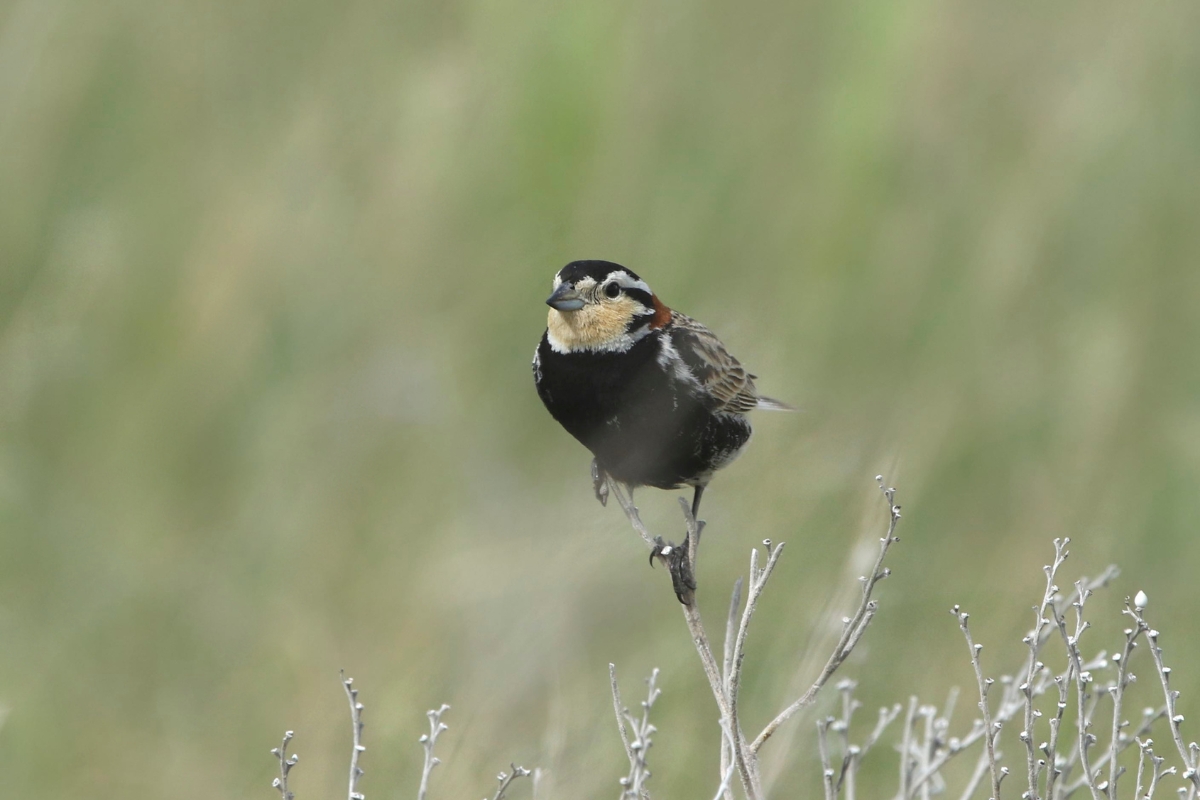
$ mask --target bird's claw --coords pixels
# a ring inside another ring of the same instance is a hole
[[[690,606],[694,601],[694,593],[697,587],[689,556],[689,542],[686,537],[682,545],[677,546],[670,542],[666,542],[660,537],[656,537],[655,544],[650,553],[650,564],[652,568],[655,558],[660,559],[669,569],[672,581],[672,587],[680,603]]]
[[[609,494],[608,476],[604,469],[599,465],[597,460],[594,458],[591,465],[591,472],[595,496],[602,506],[606,507]]]

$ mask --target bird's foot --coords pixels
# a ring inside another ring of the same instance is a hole
[[[656,557],[667,566],[671,576],[673,589],[679,602],[690,607],[694,601],[694,594],[697,586],[689,557],[689,541],[685,537],[684,544],[676,546],[671,542],[666,542],[660,537],[656,537],[655,545],[650,554],[650,565]]]
[[[606,472],[594,457],[591,464],[591,472],[595,496],[602,506],[606,506],[609,494],[608,476]]]

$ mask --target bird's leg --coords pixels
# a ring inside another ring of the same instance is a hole
[[[608,476],[605,470],[600,465],[597,459],[593,458],[591,465],[591,473],[594,491],[596,498],[605,508],[609,494]]]
[[[694,492],[691,510],[692,516],[694,519],[698,519],[698,510],[702,495],[706,487],[704,484],[697,484],[694,488]]]

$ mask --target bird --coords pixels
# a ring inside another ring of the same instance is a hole
[[[546,328],[535,351],[532,367],[537,393],[553,418],[593,454],[592,477],[596,499],[606,505],[609,476],[632,490],[640,485],[670,490],[692,486],[691,513],[697,519],[702,495],[715,473],[737,458],[751,438],[752,428],[747,413],[753,410],[796,410],[788,404],[759,394],[753,376],[705,325],[665,305],[636,272],[619,264],[599,259],[569,262],[554,275]]]

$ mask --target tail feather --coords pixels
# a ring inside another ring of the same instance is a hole
[[[775,399],[759,395],[755,408],[760,410],[783,411],[798,411],[796,407]]]

